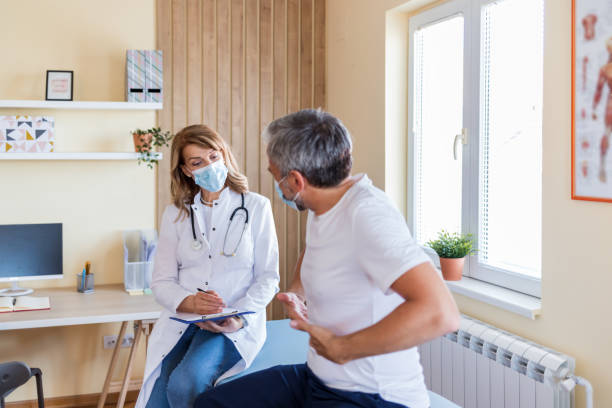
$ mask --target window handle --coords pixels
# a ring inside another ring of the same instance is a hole
[[[460,141],[463,145],[467,145],[468,141],[467,134],[467,128],[462,128],[461,134],[456,135],[454,139],[453,146],[453,154],[454,160],[458,160],[457,147],[457,142]]]

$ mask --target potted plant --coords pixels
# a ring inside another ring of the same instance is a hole
[[[168,146],[173,136],[169,131],[163,131],[158,127],[154,127],[146,130],[137,129],[131,132],[133,136],[135,151],[140,153],[137,164],[146,163],[149,168],[153,168],[153,163],[157,164],[158,160],[154,151],[154,147]]]
[[[440,257],[440,264],[443,276],[445,280],[457,281],[461,280],[465,257],[476,252],[473,248],[472,234],[465,235],[457,233],[451,233],[443,230],[438,233],[438,239],[427,242],[427,246],[431,247]]]

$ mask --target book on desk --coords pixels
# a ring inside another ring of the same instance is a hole
[[[18,296],[20,297],[0,297],[0,313],[4,313],[22,311],[45,310],[50,310],[50,306],[49,297]]]

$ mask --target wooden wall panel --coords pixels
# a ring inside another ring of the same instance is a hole
[[[187,25],[187,4],[185,0],[172,0],[172,32],[173,50],[172,54],[173,74],[172,87],[173,85],[173,96],[172,100],[173,110],[173,129],[181,129],[187,125]]]
[[[244,0],[231,0],[231,82],[231,145],[232,151],[236,158],[241,169],[245,170],[245,161],[244,112],[245,108],[244,103],[244,35],[243,31],[244,25],[244,11],[243,13]]]
[[[187,0],[187,78],[186,82],[187,86],[187,124],[202,123],[202,44],[202,35],[203,37],[202,23],[201,0]]]
[[[217,1],[217,82],[217,131],[231,146],[231,57],[230,14],[231,1],[227,0],[223,1]]]
[[[268,164],[261,132],[273,119],[303,108],[325,106],[325,0],[157,0],[157,27],[158,47],[164,51],[164,109],[158,114],[159,126],[175,133],[188,124],[205,123],[216,129],[229,143],[242,171],[249,177],[250,189],[271,199],[279,242],[280,258],[281,291],[285,290],[293,275],[295,263],[304,246],[305,214],[298,214],[283,204],[274,191],[272,178],[267,171]],[[169,149],[165,149],[166,158],[158,168],[158,213],[160,217],[166,205],[170,203],[169,178],[170,161]],[[284,314],[281,306],[275,301],[268,310],[269,318],[283,318]]]
[[[259,120],[260,116],[259,101],[259,8],[258,1],[246,0],[245,7],[245,73],[245,149],[245,157],[246,163],[244,171],[249,181],[249,186],[252,191],[260,191],[259,175],[260,171],[260,135]]]
[[[217,129],[217,47],[216,24],[216,0],[202,0],[202,28],[203,32],[202,45],[202,77],[203,115],[203,123]]]
[[[273,112],[274,118],[283,117],[287,112],[287,23],[286,19],[287,7],[287,0],[273,0]],[[277,194],[273,194],[273,208],[279,246],[279,252],[280,274],[281,282],[286,283],[287,261],[287,244],[286,225],[287,207]],[[275,301],[272,305],[273,316],[276,317],[281,315],[283,311],[282,305]],[[283,289],[283,285],[281,285],[281,292]]]
[[[286,64],[287,76],[287,112],[294,112],[300,110],[300,50],[300,0],[287,0],[287,60]],[[300,243],[300,233],[299,229],[300,213],[290,209],[286,209],[286,242],[285,255],[286,271],[285,278],[287,282],[291,282],[293,277],[293,267],[298,260]]]
[[[313,0],[301,0],[300,26],[301,30],[300,41],[300,79],[299,83],[300,89],[300,109],[313,107],[314,92],[313,87],[314,60],[313,53],[313,46],[314,42],[313,35],[313,17],[314,5]],[[299,244],[298,251],[300,254],[305,247],[305,236],[307,213],[300,213],[299,240]]]

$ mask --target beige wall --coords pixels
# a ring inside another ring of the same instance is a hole
[[[570,62],[571,0],[546,0],[545,31],[543,173],[543,297],[542,316],[534,321],[461,296],[456,296],[461,309],[465,313],[575,357],[577,361],[577,373],[589,379],[595,388],[595,407],[612,407],[609,368],[612,364],[612,354],[609,350],[612,339],[612,321],[607,314],[612,304],[608,293],[612,284],[612,260],[609,256],[611,239],[608,233],[612,228],[612,205],[570,200]],[[406,43],[406,39],[385,37],[399,34],[407,16],[387,14],[393,7],[404,6],[402,13],[423,6],[428,1],[376,0],[330,0],[327,7],[328,87],[328,109],[342,119],[352,133],[355,141],[355,170],[369,173],[375,184],[387,190],[401,208],[405,208],[405,183],[402,179],[402,160],[407,154],[398,134],[406,132],[404,120],[396,113],[403,111],[406,101],[400,97],[407,87],[403,81],[389,81],[398,70],[396,66],[384,66],[394,62],[393,58],[385,60],[385,47],[392,49]],[[580,389],[577,395],[577,407],[583,407],[583,393]],[[401,67],[403,55],[395,61]]]
[[[88,259],[92,262],[96,283],[121,283],[123,279],[121,230],[155,227],[155,172],[132,161],[1,161],[0,168],[3,180],[0,192],[0,224],[18,223],[61,222],[64,227],[64,279],[24,282],[30,287],[75,286],[74,276]],[[74,100],[124,101],[125,49],[155,49],[155,0],[109,0],[102,2],[71,0],[44,1],[28,0],[3,0],[0,45],[3,55],[0,71],[0,99],[44,99],[45,73],[46,69],[66,69],[75,71]],[[102,336],[118,333],[118,325],[106,324],[63,328],[20,330],[0,333],[0,361],[21,360],[43,369],[45,394],[49,397],[93,393],[101,390],[111,351],[102,349]],[[56,121],[56,151],[125,151],[134,151],[129,130],[156,125],[155,112],[0,109],[0,115],[24,114],[53,116]],[[36,398],[32,382],[9,396],[10,401]],[[142,376],[145,355],[140,354],[134,377]],[[121,354],[124,362],[128,354],[124,349]],[[123,370],[123,361],[116,371]]]

